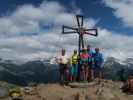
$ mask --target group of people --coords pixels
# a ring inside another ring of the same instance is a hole
[[[66,53],[66,50],[64,49],[62,49],[61,54],[56,60],[59,65],[60,78],[61,82],[67,81],[67,82],[80,81],[89,81],[94,79],[97,78],[101,79],[102,77],[101,66],[103,62],[103,57],[101,52],[100,54],[100,50],[99,48],[95,48],[94,51],[90,46],[89,44],[87,47],[88,48],[83,48],[80,52],[80,54],[78,54],[77,50],[74,50],[74,51],[71,57],[69,58]]]

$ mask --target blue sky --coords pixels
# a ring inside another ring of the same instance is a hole
[[[85,17],[94,17],[92,18],[96,19],[100,21],[97,23],[98,26],[107,28],[107,29],[117,32],[118,34],[122,33],[125,35],[132,35],[132,33],[133,29],[131,27],[127,27],[123,25],[122,21],[118,18],[116,18],[113,14],[114,9],[111,8],[106,6],[105,5],[102,0],[3,0],[2,2],[1,0],[0,7],[1,7],[0,10],[0,14],[1,16],[10,14],[11,13],[19,7],[26,4],[31,4],[37,6],[38,6],[44,1],[56,1],[60,3],[67,8],[67,10],[71,12],[75,7],[80,8],[82,11],[83,15],[85,15]],[[124,34],[125,32],[126,34]]]
[[[116,0],[2,0],[0,4],[0,43],[0,57],[5,59],[22,60],[31,60],[36,59],[47,58],[58,55],[57,54],[61,48],[66,48],[69,52],[69,56],[73,49],[77,48],[77,35],[69,35],[65,36],[61,35],[61,27],[63,24],[76,27],[75,16],[77,14],[81,14],[85,16],[85,27],[97,27],[99,31],[99,35],[98,38],[86,36],[86,44],[90,43],[93,48],[97,47],[101,48],[101,51],[104,52],[104,56],[107,57],[112,56],[122,60],[128,58],[133,57],[133,52],[132,54],[133,49],[132,45],[133,41],[133,16],[132,12],[133,8],[133,0],[120,0],[122,1]]]

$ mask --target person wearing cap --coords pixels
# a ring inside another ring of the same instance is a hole
[[[83,49],[80,55],[80,66],[81,64],[80,72],[81,70],[80,76],[84,79],[80,79],[86,81],[87,81],[88,77],[88,62],[89,54],[87,52],[87,48],[83,48]]]
[[[99,48],[95,48],[95,59],[94,57],[95,61],[95,70],[98,78],[101,79],[102,77],[101,67],[103,62],[103,56],[101,52],[100,54],[100,49]]]
[[[77,50],[74,50],[73,54],[71,58],[71,64],[70,73],[71,71],[70,77],[70,81],[76,81],[78,72],[78,55]]]
[[[65,70],[69,67],[68,66],[69,59],[66,53],[66,50],[64,49],[61,50],[61,56],[60,54],[57,58],[57,62],[59,65],[60,79],[61,82],[64,82],[64,77],[65,77],[64,73],[68,71]]]

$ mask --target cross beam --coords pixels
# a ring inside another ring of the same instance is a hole
[[[83,47],[84,49],[84,40],[83,35],[86,34],[93,36],[98,36],[98,30],[95,28],[87,29],[83,27],[84,25],[84,17],[81,15],[76,15],[77,24],[77,28],[70,27],[68,26],[64,26],[63,24],[62,29],[62,33],[65,34],[73,34],[77,33],[79,35],[79,39],[78,43],[79,41],[78,46],[78,52],[80,56],[80,52]]]

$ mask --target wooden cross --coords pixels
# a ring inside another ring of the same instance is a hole
[[[82,15],[76,15],[77,23],[78,27],[76,28],[70,27],[68,26],[64,26],[63,24],[62,29],[62,33],[65,34],[72,34],[76,33],[79,35],[78,48],[78,52],[80,56],[80,52],[84,47],[84,42],[83,35],[86,34],[94,36],[98,36],[98,32],[96,28],[87,29],[83,27],[84,25],[84,20],[83,22],[84,19]],[[69,31],[64,31],[66,30],[71,30]],[[92,33],[90,32],[94,32],[94,34]]]

